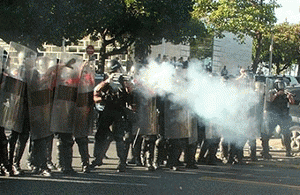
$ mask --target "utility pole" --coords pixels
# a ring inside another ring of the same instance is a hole
[[[270,47],[269,51],[270,49],[269,63],[269,75],[271,75],[272,67],[272,60],[273,46],[273,35],[274,37],[273,32],[271,32],[271,42]]]

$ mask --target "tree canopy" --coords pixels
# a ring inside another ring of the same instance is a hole
[[[275,25],[274,27],[273,34],[269,33],[263,40],[263,48],[261,58],[263,62],[269,62],[269,57],[270,55],[269,50],[271,41],[271,37],[273,37],[273,41],[272,62],[272,66],[274,66],[276,74],[280,74],[283,71],[289,68],[292,64],[296,64],[300,65],[300,24],[290,24],[286,22],[284,23]]]
[[[256,49],[255,47],[254,61],[252,67],[255,72],[258,64],[260,60],[260,54],[262,47],[262,39],[265,34],[270,31],[276,22],[276,18],[275,16],[274,9],[279,6],[276,2],[276,0],[272,1],[262,0],[221,0],[217,1],[213,0],[196,0],[196,3],[193,14],[194,17],[204,19],[211,31],[213,31],[217,37],[222,37],[224,31],[231,32],[237,35],[238,39],[242,42],[246,35],[252,37],[256,44],[255,43]]]
[[[102,46],[100,50],[100,54],[104,59],[111,55],[124,53],[128,47],[134,43],[142,46],[141,50],[149,49],[149,45],[159,43],[163,37],[168,41],[176,43],[184,41],[188,41],[195,35],[200,36],[206,32],[204,24],[198,20],[191,20],[191,12],[193,8],[193,0],[89,0],[54,0],[50,1],[30,0],[5,0],[0,3],[0,19],[4,21],[0,28],[0,37],[7,42],[14,41],[30,47],[34,49],[41,47],[45,43],[61,46],[63,37],[70,42],[76,42],[89,34],[92,40],[102,40]],[[114,45],[114,50],[107,52],[106,47],[111,44]],[[150,51],[144,51],[140,53],[146,53]]]

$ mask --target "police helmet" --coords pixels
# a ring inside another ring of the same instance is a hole
[[[120,69],[121,68],[121,64],[115,59],[113,60],[112,60],[109,62],[107,66],[108,70],[109,73],[113,73]]]
[[[286,83],[281,79],[276,79],[274,83],[274,88],[278,90],[284,90],[286,86]]]

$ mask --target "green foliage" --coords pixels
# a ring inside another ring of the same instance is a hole
[[[283,71],[287,69],[293,64],[300,63],[300,24],[291,24],[284,22],[286,23],[279,24],[274,26],[273,35],[273,45],[272,60],[276,73],[279,74]],[[262,61],[267,62],[269,61],[269,49],[271,41],[271,36],[270,32],[263,40],[264,47],[261,56]]]
[[[93,40],[102,40],[102,47],[99,54],[105,59],[109,56],[126,52],[127,48],[134,43],[141,46],[138,50],[149,50],[149,45],[159,43],[163,37],[168,41],[176,43],[184,41],[188,41],[195,35],[205,34],[205,28],[202,22],[198,21],[191,21],[191,13],[193,6],[193,0],[53,0],[49,1],[31,0],[20,0],[16,1],[4,0],[0,5],[0,19],[4,22],[0,29],[0,37],[7,42],[14,41],[29,46],[34,49],[41,47],[43,43],[54,44],[58,46],[62,45],[62,39],[65,38],[70,42],[76,42],[89,34]],[[109,45],[115,46],[113,51],[107,51],[106,48]],[[147,54],[151,51],[142,51],[141,53]]]
[[[237,35],[240,42],[243,42],[246,35],[252,37],[256,41],[256,45],[254,57],[254,62],[252,67],[254,71],[256,71],[262,45],[261,44],[261,40],[264,35],[271,30],[276,21],[274,9],[279,6],[276,1],[252,0],[221,0],[217,1],[211,0],[196,0],[197,3],[194,10],[193,15],[195,17],[204,19],[207,23],[208,27],[210,31],[214,32],[215,36],[220,38],[223,37],[223,31],[231,32]]]

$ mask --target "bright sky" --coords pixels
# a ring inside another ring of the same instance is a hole
[[[300,22],[300,0],[277,0],[278,5],[279,4],[281,4],[282,7],[275,10],[276,16],[278,21],[277,22],[277,23],[281,23],[285,22],[286,18],[289,23],[293,23],[295,24]]]

